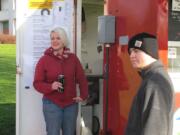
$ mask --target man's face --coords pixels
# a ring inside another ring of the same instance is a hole
[[[146,61],[148,57],[148,55],[142,51],[138,49],[132,48],[131,47],[129,53],[130,51],[130,60],[131,62],[133,67],[138,69],[142,69],[143,67],[147,66],[146,63]]]

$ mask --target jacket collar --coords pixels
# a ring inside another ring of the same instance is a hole
[[[66,59],[69,57],[70,53],[70,49],[68,48],[64,48],[63,54],[61,55],[57,54],[59,55],[54,55],[54,51],[52,47],[50,47],[43,53],[46,55],[52,56],[58,58],[59,59],[63,59],[61,60]]]
[[[143,69],[139,72],[141,77],[143,78],[153,71],[155,70],[153,69],[162,68],[163,68],[163,65],[161,61],[159,60],[156,61],[152,63],[147,67]]]

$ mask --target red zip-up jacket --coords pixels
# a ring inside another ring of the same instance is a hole
[[[48,48],[38,62],[36,66],[34,80],[33,84],[35,89],[41,93],[42,93],[44,98],[46,98],[50,100],[56,104],[61,107],[64,107],[72,104],[76,102],[72,99],[77,96],[76,91],[76,86],[77,82],[79,84],[80,92],[80,96],[83,100],[87,98],[88,94],[88,85],[87,80],[80,62],[76,55],[72,53],[68,52],[69,53],[65,53],[60,57],[56,56],[53,54],[53,50],[52,48]],[[64,91],[65,92],[61,93],[55,90],[52,90],[51,86],[54,81],[57,81],[58,77],[62,73],[65,77]]]

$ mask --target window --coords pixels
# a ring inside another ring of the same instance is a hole
[[[1,10],[6,11],[9,9],[9,1],[7,0],[0,0],[1,6]]]
[[[4,21],[3,24],[3,33],[5,34],[9,34],[9,21]]]
[[[180,45],[179,47],[180,42],[176,41],[169,41],[168,44],[168,63],[169,71],[174,72],[180,72]]]
[[[180,17],[179,19],[180,15],[180,11],[178,7],[180,6],[177,4],[175,4],[177,2],[174,0],[172,3],[172,0],[169,4],[169,23],[168,40],[169,40],[168,45],[168,63],[169,71],[174,72],[180,72]],[[174,5],[173,3],[174,2]]]
[[[1,0],[0,1],[0,10],[1,12],[1,7],[2,3],[1,5]]]
[[[16,8],[16,0],[13,0],[13,10],[17,9]]]

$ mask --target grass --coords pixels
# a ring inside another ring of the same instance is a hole
[[[15,79],[16,75],[15,76],[16,69],[16,59],[15,61],[16,53],[16,47],[17,46],[8,44],[4,45],[0,44],[0,135],[15,135],[15,97],[16,89],[15,91],[16,83]]]

